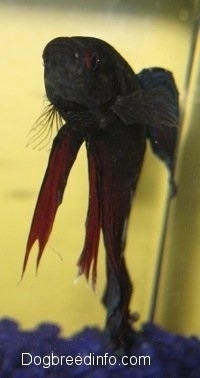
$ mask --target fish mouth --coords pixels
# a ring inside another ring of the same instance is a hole
[[[44,80],[47,97],[50,103],[53,104],[57,111],[62,115],[69,111],[76,111],[80,110],[82,111],[86,110],[86,106],[82,105],[81,101],[77,100],[77,94],[74,88],[78,80],[76,78],[76,73],[82,71],[78,66],[78,59],[79,55],[78,50],[71,38],[67,37],[58,37],[49,42],[44,49],[43,53],[44,71]]]

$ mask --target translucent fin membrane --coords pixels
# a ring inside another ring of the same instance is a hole
[[[41,150],[49,146],[49,145],[51,141],[57,133],[64,123],[62,118],[55,108],[53,104],[47,104],[42,113],[38,119],[36,121],[30,131],[28,135],[28,139],[27,146],[30,146],[34,149]]]

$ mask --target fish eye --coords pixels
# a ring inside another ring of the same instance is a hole
[[[100,63],[100,59],[98,54],[96,52],[92,52],[90,51],[86,53],[84,57],[84,61],[86,66],[88,70],[92,71],[96,71],[99,67]]]
[[[99,67],[100,59],[98,55],[96,54],[98,53],[93,53],[90,60],[91,68],[92,71],[94,71]]]

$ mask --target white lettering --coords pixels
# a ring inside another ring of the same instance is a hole
[[[51,356],[49,355],[47,355],[43,357],[43,368],[49,368],[51,365]]]
[[[112,354],[109,358],[109,360],[108,360],[110,365],[112,366],[116,364],[117,361],[115,356],[113,355],[112,357]],[[113,360],[113,363],[111,363],[111,360]]]
[[[34,360],[34,363],[36,366],[41,365],[41,357],[36,355],[33,360]],[[37,363],[37,361],[38,361],[38,362]]]
[[[92,365],[91,360],[91,352],[90,354],[85,356],[83,359],[85,365],[87,366],[91,366]]]
[[[55,356],[53,352],[52,353],[52,365],[55,365],[53,366],[58,365],[59,365],[59,358],[56,354]],[[62,355],[61,357],[63,357]]]
[[[82,363],[82,358],[79,354],[78,356],[76,356],[74,361],[76,365],[81,365]]]
[[[22,366],[26,365],[26,366],[31,364],[32,362],[32,355],[29,353],[22,353]],[[29,362],[25,362],[24,359],[24,357],[26,361],[28,356],[29,358],[30,356],[30,358]]]
[[[71,356],[67,356],[66,359],[66,364],[68,365],[72,365],[73,363],[73,357]],[[65,356],[62,356],[63,359]]]
[[[79,354],[75,356],[67,355],[57,355],[52,352],[48,355],[42,356],[37,355],[33,356],[32,354],[27,352],[23,352],[21,356],[21,362],[22,366],[28,366],[32,364],[36,366],[41,365],[45,369],[51,366],[62,365],[64,364],[69,366],[74,364],[78,366],[83,364],[87,366],[96,366],[98,365],[105,366],[109,364],[111,366],[116,365],[118,362],[116,356],[107,354],[107,352],[103,355],[96,355],[92,352],[87,355],[83,356]],[[121,363],[125,366],[129,365],[133,366],[138,365],[151,365],[151,360],[150,356],[146,355],[142,355],[136,356],[135,355],[129,356],[124,355],[121,359]]]

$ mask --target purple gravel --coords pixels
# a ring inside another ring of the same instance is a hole
[[[22,331],[14,320],[6,319],[0,320],[0,378],[41,378],[45,377],[52,378],[108,378],[112,377],[119,378],[141,378],[145,377],[150,378],[200,378],[200,341],[195,337],[186,338],[182,336],[169,333],[152,324],[146,324],[138,335],[137,345],[133,345],[128,356],[124,358],[124,363],[133,362],[126,365],[122,365],[122,356],[117,357],[112,349],[108,347],[107,341],[104,333],[96,328],[87,328],[68,339],[59,336],[61,330],[58,326],[51,324],[41,324],[37,329],[29,331]],[[139,356],[150,356],[145,361]],[[65,356],[61,362],[61,355]],[[23,353],[27,353],[22,359]],[[97,356],[100,356],[97,364]],[[65,357],[68,356],[67,364]]]

